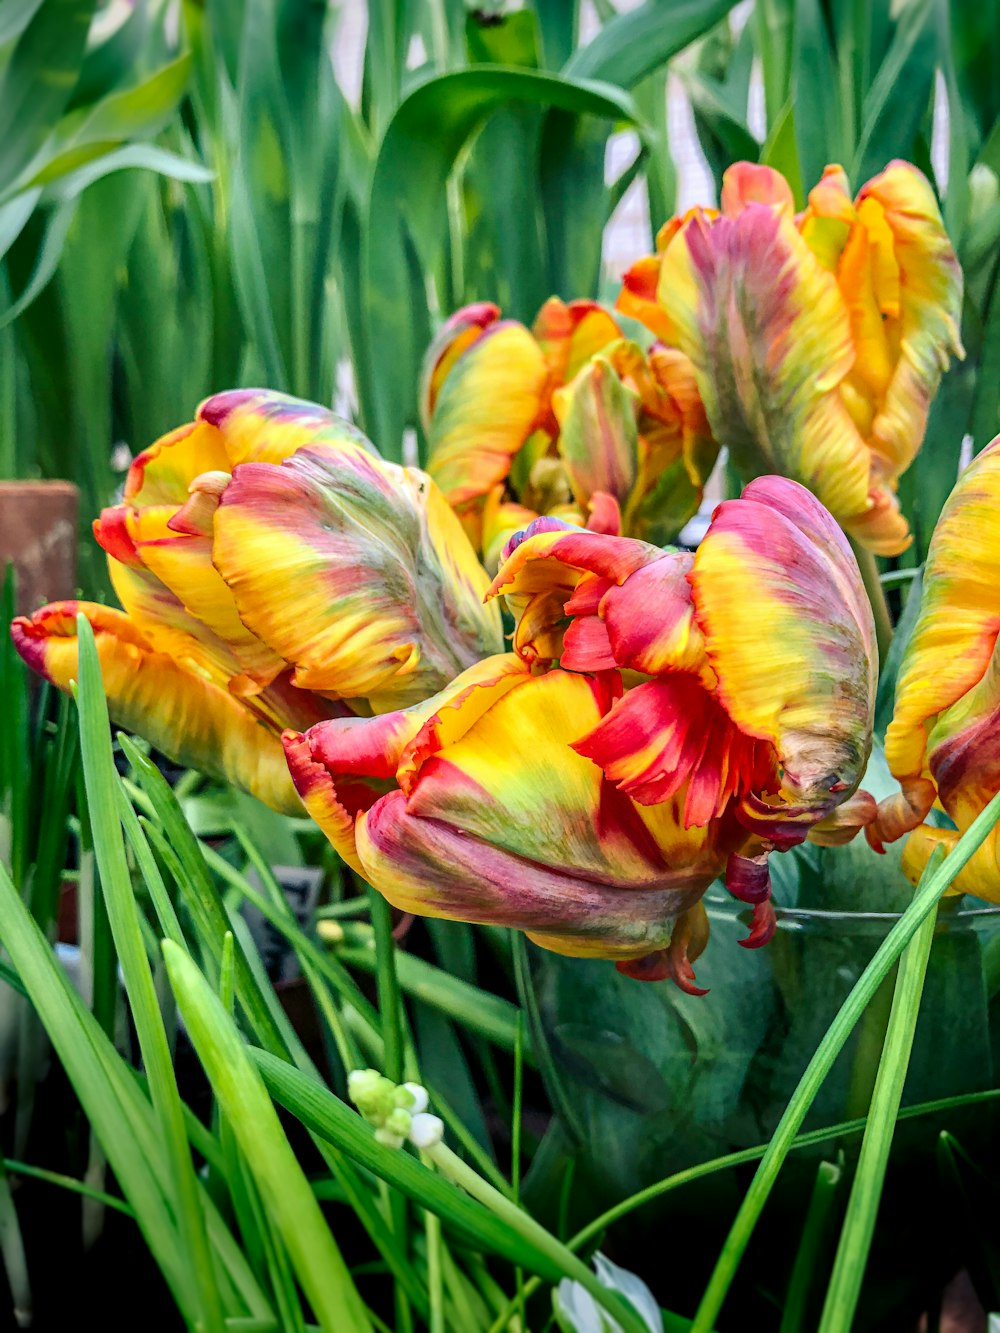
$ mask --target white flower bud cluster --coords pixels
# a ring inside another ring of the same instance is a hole
[[[348,1077],[348,1095],[361,1114],[375,1129],[375,1138],[386,1147],[398,1148],[408,1141],[420,1149],[430,1149],[442,1141],[444,1126],[440,1118],[427,1112],[428,1094],[422,1085],[410,1082],[397,1085],[374,1069],[353,1070]]]

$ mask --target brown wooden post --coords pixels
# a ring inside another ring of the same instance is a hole
[[[29,614],[45,603],[72,598],[76,595],[77,528],[79,495],[76,485],[63,481],[0,481],[0,576],[11,561],[17,573],[17,609],[20,614]]]

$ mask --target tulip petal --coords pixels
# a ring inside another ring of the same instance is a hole
[[[912,460],[925,434],[928,410],[950,355],[964,356],[959,333],[963,285],[961,268],[943,225],[934,193],[925,176],[913,165],[897,160],[862,187],[857,200],[858,213],[876,256],[873,266],[875,300],[890,343],[898,346],[898,360],[871,430],[871,445],[883,456],[890,475],[899,474]],[[892,274],[883,276],[889,267],[899,273],[893,285]],[[859,347],[859,366],[864,354]]]
[[[217,470],[230,471],[229,459],[221,436],[210,423],[193,422],[171,431],[135,457],[129,469],[124,486],[124,500],[129,506],[164,505],[180,506],[187,500],[189,484],[201,473]]]
[[[1000,437],[978,455],[960,477],[937,522],[925,567],[919,616],[901,662],[896,687],[894,715],[886,733],[886,757],[891,771],[901,784],[902,793],[881,803],[873,841],[892,840],[924,819],[935,798],[928,761],[929,732],[935,718],[959,704],[987,675],[1000,631],[1000,547],[996,534],[996,516],[1000,507]],[[971,707],[979,708],[984,692],[980,691]],[[965,715],[960,709],[952,723]]]
[[[423,760],[408,797],[402,791],[383,798],[357,821],[358,852],[368,879],[397,906],[424,914],[492,921],[571,940],[567,947],[610,956],[639,956],[668,942],[672,918],[690,906],[725,861],[711,831],[683,832],[676,801],[642,810],[608,786],[595,766],[569,749],[570,743],[598,722],[604,705],[600,691],[586,678],[557,670],[516,681],[483,710],[473,694],[458,703],[451,721],[454,738]],[[465,708],[475,709],[474,723],[461,733]],[[526,738],[522,749],[511,738]]]
[[[615,497],[622,506],[627,501],[636,481],[638,450],[637,411],[638,393],[625,384],[607,357],[595,356],[570,383],[553,394],[553,407],[559,426],[558,450],[565,464],[576,501],[585,508],[595,492],[604,492]]]
[[[406,807],[411,814],[430,819],[446,819],[470,836],[539,863],[574,867],[575,872],[589,878],[636,887],[687,883],[702,859],[708,833],[683,834],[675,803],[640,809],[614,792],[605,792],[599,769],[568,747],[597,725],[604,707],[591,680],[559,670],[518,682],[440,756],[425,763]],[[524,738],[524,748],[511,745],[511,737]]]
[[[552,296],[541,308],[532,327],[532,333],[542,351],[549,369],[550,383],[558,387],[571,381],[588,361],[621,336],[621,331],[613,316],[593,300],[576,300],[566,303]]]
[[[586,736],[572,745],[576,752],[593,760],[626,794],[646,806],[684,795],[684,828],[703,827],[724,813],[732,799],[766,787],[777,790],[776,768],[771,750],[741,733],[695,676],[675,673],[662,679],[645,682],[632,688]]]
[[[492,302],[479,302],[464,306],[448,318],[438,331],[428,348],[423,360],[419,397],[421,423],[425,434],[429,436],[431,419],[441,386],[457,360],[479,337],[484,330],[500,318],[500,308]]]
[[[342,448],[375,454],[372,444],[360,430],[328,410],[314,403],[266,389],[238,389],[215,394],[200,405],[197,412],[198,421],[209,423],[218,430],[226,451],[225,471],[245,462],[279,464],[306,445],[315,450],[329,450],[335,453]],[[213,470],[207,464],[199,472]]]
[[[181,668],[170,655],[157,652],[145,634],[124,613],[90,603],[64,602],[45,607],[30,618],[18,618],[11,626],[15,645],[26,663],[64,691],[78,675],[77,613],[83,613],[93,627],[110,714],[117,726],[139,733],[175,762],[241,787],[274,808],[287,813],[302,812],[288,773],[278,735],[224,688]]]
[[[428,434],[429,456],[428,469],[450,504],[460,512],[474,504],[507,477],[513,457],[531,434],[542,410],[548,372],[543,353],[527,329],[512,320],[492,323],[456,360],[439,388]]]
[[[636,570],[621,586],[612,586],[601,599],[600,610],[617,665],[652,675],[668,671],[701,673],[707,666],[704,638],[696,620],[688,576],[693,564],[693,557],[686,553],[669,553]]]
[[[870,610],[856,587],[847,599],[842,580],[861,585],[856,563],[830,558],[828,544],[812,535],[823,520],[815,500],[796,487],[808,517],[794,523],[773,505],[749,497],[721,504],[695,556],[690,579],[708,657],[718,677],[717,694],[730,717],[747,735],[772,742],[782,764],[785,798],[811,820],[824,815],[857,787],[869,754],[874,694],[874,668],[868,655],[873,638]],[[761,818],[779,820],[779,810],[759,809]],[[753,596],[747,596],[747,571],[753,571]]]
[[[665,264],[659,298],[669,303],[678,328],[678,345],[694,364],[712,434],[726,442],[737,469],[747,478],[771,471],[798,478],[814,492],[840,521],[846,524],[869,509],[869,453],[837,390],[855,360],[849,319],[835,278],[814,256],[788,216],[770,206],[751,202],[735,217],[721,217],[710,225],[698,217],[673,244],[686,246],[689,280],[673,288]]]
[[[237,667],[233,674],[231,688],[238,692],[253,693],[273,681],[288,664],[247,628],[240,619],[233,596],[212,562],[212,537],[178,534],[170,528],[173,518],[159,508],[145,507],[128,513],[127,524],[138,555],[146,569],[170,591],[197,624],[205,627],[227,646]]]
[[[378,712],[427,697],[476,659],[502,646],[497,609],[480,605],[487,581],[456,521],[425,474],[382,462],[346,443],[335,451],[303,446],[281,464],[249,463],[237,467],[215,517],[214,559],[246,627],[295,667],[294,684],[338,697],[371,699]]]
[[[369,812],[359,817],[357,832],[359,854],[366,878],[396,907],[416,914],[524,929],[541,946],[569,955],[614,958],[641,957],[669,943],[674,919],[690,901],[690,891],[612,886],[574,874],[571,870],[530,861],[470,837],[443,820],[413,816],[401,791],[381,799]]]
[[[320,722],[303,735],[288,730],[282,738],[292,778],[307,810],[348,864],[362,873],[355,846],[354,823],[356,815],[398,784],[407,791],[422,761],[456,735],[455,728],[466,729],[497,695],[525,676],[526,668],[516,656],[502,653],[474,664],[436,695],[408,708],[371,717],[340,717]]]

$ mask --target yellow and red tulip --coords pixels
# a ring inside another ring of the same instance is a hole
[[[877,820],[865,831],[875,848],[909,833],[902,866],[916,883],[935,846],[951,847],[1000,788],[1000,538],[1000,436],[965,469],[942,512],[931,541],[924,571],[918,618],[900,664],[893,717],[886,734],[886,759],[902,790],[879,804]],[[953,883],[951,892],[969,893],[1000,904],[1000,842],[995,828]],[[938,827],[926,821],[936,806],[943,810],[956,827]]]
[[[703,484],[717,456],[689,361],[675,349],[655,348],[647,355],[624,337],[614,318],[593,301],[563,302],[553,297],[542,307],[531,331],[516,321],[501,319],[499,308],[486,302],[461,309],[445,324],[425,357],[422,392],[423,422],[429,445],[429,469],[491,566],[510,535],[540,513],[656,541],[671,540],[699,506]]]
[[[398,907],[416,913],[515,926],[555,951],[613,958],[632,976],[667,976],[694,990],[692,962],[708,937],[700,896],[722,872],[734,894],[755,905],[748,945],[763,944],[773,929],[767,857],[810,837],[836,839],[871,818],[873,802],[857,789],[870,748],[874,687],[872,619],[853,555],[829,514],[803,488],[781,478],[762,478],[719,509],[697,554],[667,553],[642,541],[577,529],[551,517],[538,519],[510,542],[491,591],[504,594],[517,619],[513,653],[478,663],[432,700],[383,717],[330,719],[284,739],[294,780],[307,807],[343,855]]]
[[[689,357],[711,429],[744,479],[775,471],[797,480],[814,492],[855,541],[881,555],[897,554],[911,539],[895,497],[897,479],[912,461],[924,437],[929,408],[950,355],[963,355],[959,335],[963,277],[928,180],[912,165],[896,160],[852,197],[842,169],[829,166],[801,214],[795,215],[791,191],[781,174],[767,167],[738,162],[725,174],[720,212],[698,209],[668,222],[658,237],[658,255],[640,260],[626,276],[618,307],[646,324],[661,341]]]
[[[280,733],[338,713],[383,711],[423,699],[502,643],[499,613],[482,602],[488,579],[453,513],[427,474],[381,461],[360,433],[321,407],[264,391],[240,390],[214,396],[201,405],[194,422],[163,437],[133,461],[120,503],[94,522],[124,613],[84,603],[61,603],[14,622],[14,640],[27,661],[64,690],[77,673],[75,613],[82,610],[95,630],[112,716],[174,758],[234,782],[281,810],[300,808],[284,764]]]

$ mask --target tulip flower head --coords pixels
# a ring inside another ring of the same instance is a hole
[[[497,305],[481,303],[463,308],[448,320],[426,354],[421,395],[423,422],[429,445],[429,469],[492,569],[506,540],[540,513],[598,530],[624,533],[658,542],[672,540],[699,506],[703,484],[717,456],[687,357],[675,349],[654,347],[647,355],[625,337],[614,318],[593,301],[563,302],[553,297],[542,307],[531,331],[517,321],[501,319]]]
[[[488,580],[455,516],[427,474],[383,462],[362,434],[321,407],[265,391],[241,390],[215,395],[200,406],[195,421],[165,436],[133,460],[121,504],[105,510],[93,526],[123,610],[76,602],[54,604],[13,623],[14,642],[27,662],[64,690],[77,673],[76,613],[83,612],[93,627],[112,716],[178,761],[233,782],[280,810],[301,810],[284,762],[280,733],[338,713],[389,709],[430,695],[471,663],[501,647],[500,614],[482,601]]]
[[[829,166],[797,216],[788,182],[772,168],[737,162],[724,176],[720,211],[697,208],[668,222],[657,237],[658,254],[640,260],[627,274],[617,307],[645,323],[663,343],[689,357],[712,432],[745,480],[774,471],[795,479],[813,491],[855,541],[881,555],[899,554],[912,540],[894,495],[898,478],[912,461],[924,437],[929,408],[950,355],[963,355],[959,334],[963,276],[928,181],[913,165],[895,160],[853,197],[840,167]]]
[[[924,571],[918,618],[899,667],[893,718],[886,733],[886,759],[902,790],[880,802],[877,819],[865,832],[875,848],[910,833],[903,855],[903,868],[915,883],[936,846],[950,849],[1000,788],[1000,551],[996,542],[1000,512],[1000,437],[996,438],[965,469],[940,515],[931,541]],[[1000,845],[995,828],[951,885],[951,892],[972,894],[1000,904]],[[936,805],[945,811],[955,828],[937,827],[925,822]]]
[[[870,749],[874,688],[872,616],[853,555],[831,515],[797,484],[774,477],[755,481],[739,500],[721,504],[695,556],[541,517],[509,542],[490,593],[505,595],[516,619],[514,651],[473,665],[435,698],[381,717],[330,719],[284,738],[292,776],[305,805],[346,860],[402,911],[518,927],[544,947],[566,954],[611,958],[628,974],[648,980],[669,976],[694,991],[692,963],[707,941],[707,918],[699,900],[717,875],[754,909],[748,945],[764,944],[774,928],[767,857],[811,836],[837,838],[872,816],[870,797],[855,793]]]

